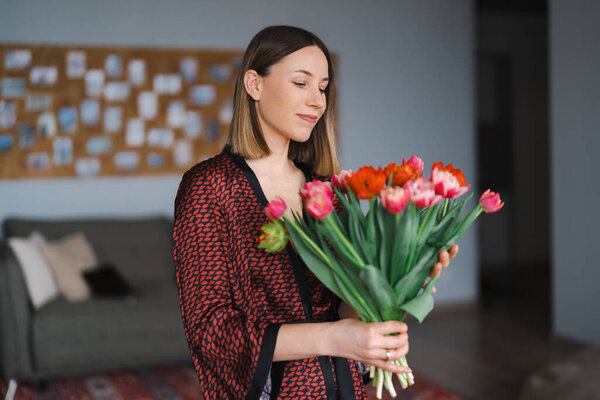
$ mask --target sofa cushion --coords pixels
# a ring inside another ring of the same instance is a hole
[[[99,262],[106,262],[114,264],[119,271],[134,287],[143,285],[145,281],[160,280],[166,280],[175,281],[172,254],[172,222],[165,217],[145,217],[147,218],[99,219],[40,220],[17,218],[6,218],[3,224],[4,237],[19,236],[26,236],[34,230],[38,230],[48,239],[58,239],[69,233],[80,231],[86,236],[96,253]]]
[[[159,359],[185,360],[189,358],[189,353],[180,314],[177,291],[175,285],[163,285],[154,287],[145,287],[136,298],[127,300],[119,298],[93,298],[86,302],[70,303],[61,299],[48,305],[35,314],[32,329],[35,362],[40,371],[61,370],[107,365],[132,365]]]

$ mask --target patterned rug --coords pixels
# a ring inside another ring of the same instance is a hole
[[[36,390],[31,384],[23,383],[18,386],[14,399],[19,400],[203,400],[197,389],[199,384],[192,366],[166,366],[149,370],[133,371],[126,370],[107,373],[99,375],[89,375],[77,377],[55,379],[49,382],[48,386],[42,390]],[[403,391],[397,389],[398,395],[395,400],[461,400],[461,398],[452,394],[441,388],[434,385],[419,377],[416,383],[408,389]],[[0,380],[0,400],[4,400],[8,388],[7,381]],[[369,384],[368,391],[370,399],[376,399],[375,389]],[[389,394],[382,397],[387,400],[391,398]]]

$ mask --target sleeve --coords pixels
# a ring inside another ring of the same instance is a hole
[[[233,270],[231,249],[226,219],[221,208],[215,198],[214,189],[207,177],[189,170],[183,177],[176,196],[173,235],[174,258],[180,306],[185,333],[205,398],[258,399],[262,392],[270,369],[277,335],[280,325],[261,321],[253,321],[234,305],[234,291],[239,289]]]

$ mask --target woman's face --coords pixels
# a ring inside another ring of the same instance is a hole
[[[326,107],[326,99],[325,90],[328,84],[328,64],[326,56],[317,46],[309,46],[289,54],[271,67],[269,75],[265,77],[255,76],[256,87],[251,86],[252,79],[248,80],[250,88],[249,94],[254,98],[258,116],[264,136],[267,143],[280,138],[290,139],[299,142],[304,142],[309,139],[312,130],[325,111]]]

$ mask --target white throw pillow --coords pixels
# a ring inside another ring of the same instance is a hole
[[[44,257],[40,247],[45,241],[42,235],[37,232],[33,232],[28,238],[8,238],[8,242],[21,266],[29,296],[33,305],[36,310],[58,297],[59,292],[51,272],[49,265]]]

